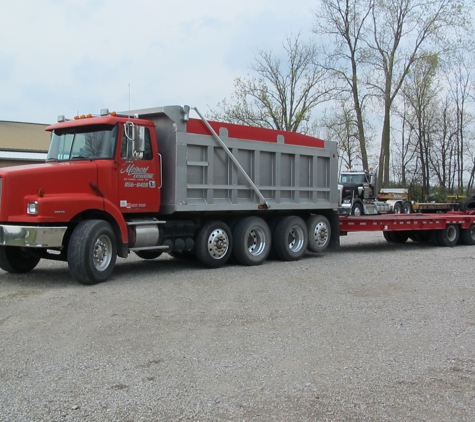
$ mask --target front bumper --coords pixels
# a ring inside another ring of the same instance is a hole
[[[62,246],[63,238],[68,227],[50,227],[28,226],[4,225],[0,225],[0,245],[7,246],[53,248],[57,248]]]

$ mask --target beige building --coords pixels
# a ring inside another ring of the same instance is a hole
[[[48,125],[44,124],[4,121],[0,121],[0,167],[5,167],[10,166],[43,162],[46,158],[51,136],[50,132],[46,132],[45,129]]]

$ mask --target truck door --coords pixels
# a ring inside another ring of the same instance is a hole
[[[158,152],[155,145],[152,144],[151,140],[150,128],[143,126],[135,125],[134,131],[127,131],[126,124],[122,128],[121,145],[119,150],[118,187],[118,197],[120,209],[125,213],[150,212],[158,212],[160,205],[160,190],[161,186],[160,173],[160,166]],[[133,150],[133,146],[141,144],[143,151],[138,152]],[[135,139],[130,138],[132,132],[134,135]]]

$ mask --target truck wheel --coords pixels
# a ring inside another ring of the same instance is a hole
[[[216,268],[225,264],[231,256],[232,248],[232,238],[231,231],[225,223],[220,221],[212,221],[205,224],[198,233],[195,246],[196,250],[196,256],[201,263],[212,268]]]
[[[461,233],[461,237],[463,244],[468,245],[475,245],[475,224],[472,224],[470,228],[468,229],[462,229]]]
[[[68,248],[67,258],[69,270],[72,276],[80,283],[88,285],[96,284],[105,281],[111,274],[115,266],[117,255],[117,251],[116,238],[111,226],[108,222],[101,220],[85,220],[78,225],[74,230],[71,237]]]
[[[437,230],[437,239],[440,246],[448,247],[452,247],[456,245],[458,241],[459,235],[459,226],[454,224],[450,224],[445,227],[446,228],[441,230]]]
[[[161,250],[144,250],[140,251],[135,251],[135,254],[142,259],[148,260],[152,260],[157,258],[161,256],[162,252]]]
[[[351,214],[354,216],[360,216],[364,214],[364,211],[362,205],[359,203],[355,203],[352,208],[352,210]]]
[[[401,214],[402,212],[402,206],[400,202],[397,202],[394,206],[393,210],[394,214]]]
[[[24,273],[29,272],[35,268],[41,259],[30,252],[19,247],[5,246],[0,246],[0,267],[5,271],[12,273]]]
[[[406,202],[403,203],[402,212],[405,214],[411,214],[412,212],[412,207],[411,203],[406,201]]]
[[[308,248],[311,252],[320,253],[326,250],[330,243],[331,237],[331,227],[329,222],[327,218],[323,216],[319,215],[312,215],[306,220],[306,224],[308,232]]]
[[[308,244],[308,239],[307,226],[302,218],[295,216],[288,216],[282,218],[276,225],[272,242],[273,242],[274,250],[278,258],[284,261],[292,261],[299,260],[305,254]]]
[[[234,256],[240,264],[249,266],[262,264],[267,258],[271,249],[271,233],[268,225],[262,218],[256,217],[247,217],[240,220],[237,224],[233,233],[234,241]]]

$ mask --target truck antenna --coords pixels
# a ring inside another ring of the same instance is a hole
[[[129,113],[129,118],[130,118],[131,102],[131,86],[129,82],[128,87],[128,95],[129,99],[128,97],[129,102],[128,107],[129,105],[128,109],[129,111],[128,115]]]

